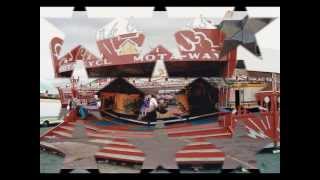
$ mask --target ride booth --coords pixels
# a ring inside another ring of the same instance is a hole
[[[208,114],[213,113],[218,111],[217,106],[218,101],[219,97],[219,92],[218,88],[217,88],[209,83],[209,82],[202,78],[198,78],[189,84],[183,89],[176,94],[176,97],[177,105],[181,107],[186,111],[187,111],[190,116],[194,116]]]
[[[117,78],[111,82],[106,86],[100,90],[99,90],[97,94],[98,96],[101,100],[101,110],[102,114],[114,115],[122,117],[132,118],[136,118],[138,117],[140,108],[143,102],[144,94],[143,92],[134,86],[124,79],[122,78]]]

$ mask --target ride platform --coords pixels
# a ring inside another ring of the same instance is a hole
[[[217,118],[208,117],[200,118],[195,121],[187,121],[172,123],[165,123],[162,121],[156,123],[163,123],[161,127],[157,125],[148,127],[142,124],[124,122],[113,116],[103,120],[99,120],[94,116],[89,116],[86,120],[66,121],[51,129],[40,136],[40,147],[45,150],[58,152],[58,155],[66,156],[64,166],[71,161],[77,161],[82,156],[80,151],[84,148],[71,148],[74,146],[90,147],[91,146],[97,147],[94,153],[91,152],[92,157],[98,162],[116,163],[122,165],[137,165],[142,167],[146,160],[150,158],[146,154],[148,147],[141,148],[133,143],[133,139],[138,140],[142,142],[157,139],[157,135],[160,130],[165,138],[164,143],[172,140],[183,141],[185,144],[176,151],[174,156],[176,165],[180,169],[194,167],[221,168],[228,155],[221,148],[208,140],[213,139],[220,140],[228,139],[232,139],[234,131],[235,123],[230,118],[230,114],[219,115]],[[252,118],[251,116],[250,121],[246,120],[240,120],[246,123],[246,128],[248,135],[265,133],[266,138],[269,132],[265,127],[269,127],[270,123],[267,118]],[[164,150],[170,149],[172,145],[165,145],[160,143],[158,149]],[[62,142],[66,143],[65,146],[70,147],[67,152],[68,158],[65,150],[60,148],[63,147]],[[154,161],[158,161],[161,156],[153,155]],[[85,153],[82,155],[86,157],[89,155]],[[76,127],[82,125],[82,129]],[[92,158],[90,161],[92,167]],[[81,136],[76,134],[84,134]]]

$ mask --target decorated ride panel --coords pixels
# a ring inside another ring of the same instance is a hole
[[[101,54],[99,58],[80,45],[76,47],[66,54],[60,57],[58,55],[63,44],[63,40],[57,37],[53,38],[51,42],[51,51],[56,74],[57,77],[67,77],[71,76],[74,66],[76,60],[83,60],[89,76],[90,77],[123,76],[150,77],[156,61],[163,60],[168,70],[169,76],[191,76],[197,73],[196,76],[204,75],[219,76],[229,75],[233,68],[226,65],[230,61],[235,61],[236,52],[232,51],[224,56],[220,56],[224,40],[224,33],[217,29],[193,29],[178,31],[174,34],[174,39],[180,53],[175,54],[163,45],[159,44],[143,55],[142,52],[143,44],[148,37],[140,32],[125,34],[110,38],[103,39],[97,41],[97,46]],[[216,74],[211,74],[214,72],[219,72]],[[185,71],[186,68],[190,71]]]

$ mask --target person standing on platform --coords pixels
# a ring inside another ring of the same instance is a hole
[[[152,122],[156,121],[157,115],[157,111],[158,105],[156,97],[153,95],[152,94],[150,99],[149,106],[149,112],[147,116],[148,124],[149,127],[151,123]]]
[[[138,119],[139,120],[141,120],[145,118],[148,112],[150,101],[151,96],[147,95],[144,99],[142,105],[140,109],[140,113]]]
[[[100,109],[101,105],[101,101],[98,96],[99,95],[94,95],[94,97],[97,109]]]

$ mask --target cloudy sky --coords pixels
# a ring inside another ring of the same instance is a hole
[[[261,71],[280,72],[280,8],[276,7],[249,7],[247,9],[250,17],[276,17],[277,19],[259,32],[256,36],[263,56],[263,60],[260,60],[243,48],[238,48],[238,59],[246,59],[246,64],[248,69]],[[41,79],[45,79],[51,81],[54,77],[52,62],[50,54],[49,45],[51,38],[55,36],[63,38],[65,34],[45,20],[45,17],[71,17],[73,7],[41,7],[40,10],[40,75]],[[125,8],[119,7],[97,8],[91,7],[87,8],[89,17],[151,17],[153,8],[151,7],[131,7]],[[206,17],[220,17],[222,18],[227,10],[232,10],[234,7],[195,7],[193,8],[189,7],[185,8],[169,7],[167,9],[169,17],[198,17],[202,15]]]

